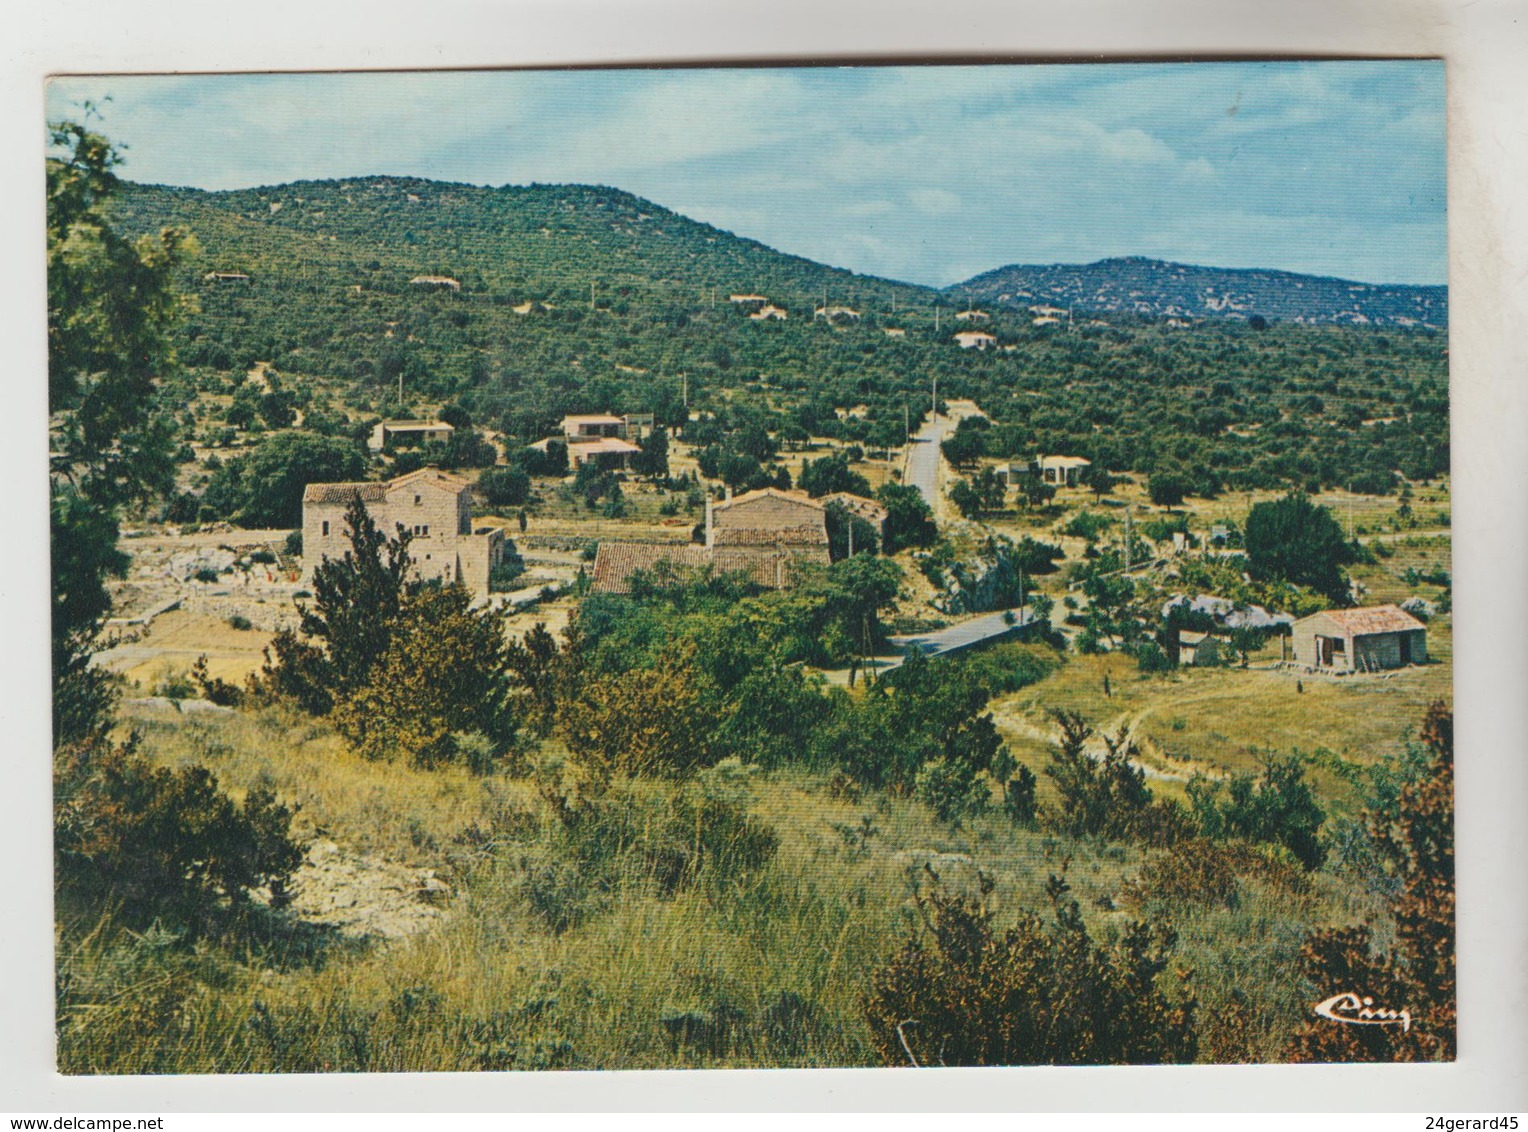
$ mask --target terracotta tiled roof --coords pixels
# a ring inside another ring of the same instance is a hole
[[[433,467],[426,467],[388,481],[379,482],[315,483],[306,486],[303,497],[303,503],[348,503],[354,494],[359,493],[364,503],[384,502],[389,492],[421,482],[432,482],[450,491],[458,493],[471,489],[468,481]]]
[[[348,504],[354,495],[359,494],[364,503],[383,502],[388,485],[381,482],[353,482],[351,483],[313,483],[306,486],[303,496],[303,503]]]
[[[1394,604],[1381,606],[1352,609],[1337,609],[1324,611],[1324,615],[1337,623],[1351,636],[1358,636],[1425,629],[1425,624]]]
[[[569,456],[584,457],[591,455],[616,454],[627,454],[640,452],[641,448],[637,445],[618,438],[608,437],[602,437],[583,440],[574,439],[569,442]]]
[[[826,546],[828,542],[824,520],[814,524],[790,526],[752,527],[715,526],[712,544],[719,547],[803,547]]]
[[[800,580],[801,566],[809,563],[827,566],[830,561],[827,547],[787,549],[759,547],[717,547],[712,551],[711,564],[716,573],[744,573],[752,583],[767,588],[788,588]]]
[[[710,557],[706,548],[692,544],[670,543],[647,543],[620,541],[602,541],[598,547],[593,567],[592,580],[594,589],[601,592],[618,593],[629,593],[631,576],[640,570],[650,570],[660,562],[667,561],[682,567],[702,567],[709,564]]]
[[[823,503],[802,492],[786,491],[771,487],[747,492],[722,501],[716,502],[713,506],[713,513],[724,511],[742,504],[755,502],[765,499],[771,498],[802,505],[821,510]]]

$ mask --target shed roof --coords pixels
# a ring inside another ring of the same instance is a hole
[[[600,592],[630,593],[632,575],[641,570],[650,570],[662,562],[670,562],[677,566],[694,568],[708,565],[709,557],[704,547],[685,543],[649,543],[607,540],[600,543],[597,549],[592,574],[593,588]]]
[[[606,414],[572,414],[564,417],[563,422],[564,426],[571,424],[590,424],[619,425],[625,423],[625,418]]]
[[[823,502],[815,499],[804,493],[770,487],[747,492],[713,504],[713,513],[723,511],[744,504],[757,502],[771,498],[805,506],[821,511],[824,506]]]
[[[1425,624],[1394,604],[1352,609],[1331,609],[1311,616],[1318,617],[1324,616],[1334,621],[1353,637],[1394,632],[1403,632],[1425,629]],[[1302,624],[1312,618],[1306,617],[1296,624]]]

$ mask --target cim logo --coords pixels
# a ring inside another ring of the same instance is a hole
[[[1403,1031],[1409,1031],[1411,1016],[1408,1010],[1395,1010],[1375,1006],[1373,998],[1350,992],[1341,992],[1315,1005],[1313,1009],[1317,1015],[1339,1023],[1358,1025],[1400,1025]]]

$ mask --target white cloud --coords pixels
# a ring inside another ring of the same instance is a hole
[[[1434,64],[1364,63],[858,68],[185,77],[67,80],[49,87],[49,113],[66,112],[69,101],[114,90],[103,129],[131,146],[126,176],[217,188],[388,171],[486,183],[579,181],[613,185],[783,249],[860,270],[944,283],[1002,263],[1085,259],[1132,252],[1215,263],[1236,261],[1323,270],[1377,279],[1419,277],[1441,262],[1443,239],[1442,69]],[[1369,238],[1337,244],[1308,223],[1312,215]],[[1413,252],[1391,236],[1422,237]]]
[[[942,216],[954,214],[959,211],[961,204],[960,195],[946,189],[934,187],[912,189],[907,195],[909,200],[920,213],[929,216]]]

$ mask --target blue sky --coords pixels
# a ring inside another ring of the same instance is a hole
[[[91,77],[53,80],[47,95],[49,117],[73,116],[84,99],[103,102],[98,128],[127,148],[123,174],[133,180],[221,189],[377,172],[484,184],[574,182],[611,185],[785,251],[864,272],[941,287],[1007,263],[1083,262],[1129,253],[1216,266],[1274,268],[1390,283],[1446,283],[1444,72],[1436,60],[866,68]]]

